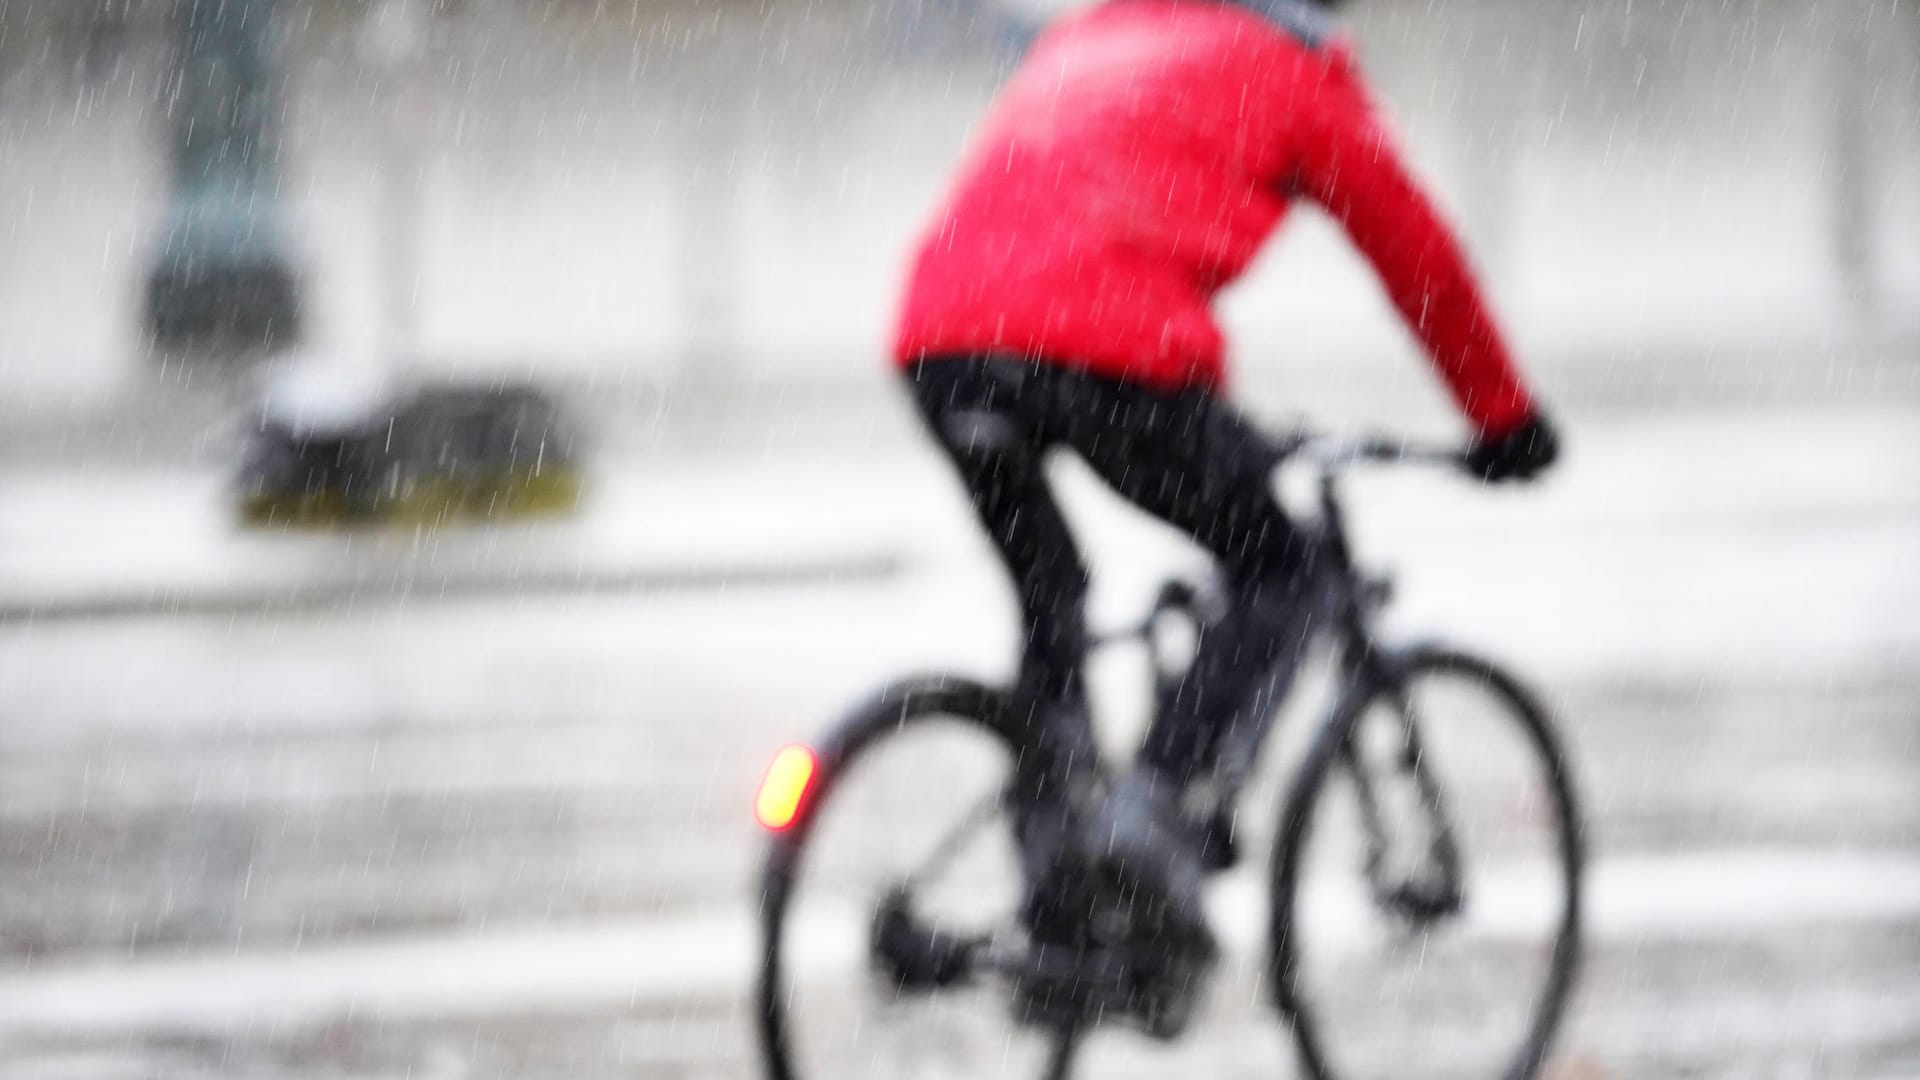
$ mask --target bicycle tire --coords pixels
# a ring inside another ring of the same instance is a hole
[[[1353,687],[1339,700],[1310,745],[1284,802],[1271,860],[1270,971],[1278,1008],[1291,1029],[1300,1065],[1313,1080],[1359,1080],[1341,1076],[1328,1058],[1314,1007],[1301,987],[1301,937],[1297,935],[1298,903],[1304,853],[1332,771],[1360,719],[1384,700],[1407,700],[1408,686],[1437,676],[1469,678],[1496,699],[1507,717],[1520,727],[1555,805],[1557,870],[1564,889],[1545,975],[1521,1041],[1499,1076],[1501,1080],[1530,1080],[1539,1071],[1564,1012],[1579,965],[1585,841],[1574,782],[1559,738],[1544,706],[1516,679],[1488,660],[1440,647],[1422,647],[1394,657],[1386,669],[1398,673],[1392,681],[1374,680]]]
[[[975,726],[1003,745],[1012,762],[1030,754],[1021,727],[1001,692],[966,678],[935,675],[894,682],[851,711],[814,749],[815,773],[808,796],[791,825],[773,835],[762,873],[761,911],[762,949],[756,1000],[760,1054],[769,1080],[836,1080],[840,1078],[808,1075],[796,1062],[795,1031],[788,1013],[796,992],[788,977],[783,954],[790,911],[810,839],[822,810],[829,805],[839,784],[865,755],[893,736],[930,721],[948,719]],[[1041,1075],[1044,1080],[1067,1080],[1079,1041],[1070,1032],[1055,1033]]]

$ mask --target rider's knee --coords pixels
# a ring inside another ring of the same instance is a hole
[[[1023,434],[1013,418],[997,410],[974,408],[946,411],[936,422],[941,438],[956,452],[972,459],[989,460],[1018,452],[1024,444]]]

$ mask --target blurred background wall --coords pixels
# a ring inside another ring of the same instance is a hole
[[[967,131],[1019,47],[1024,11],[979,0],[282,0],[266,3],[282,132],[277,181],[304,310],[301,350],[381,371],[526,374],[654,401],[809,389],[827,403],[874,392],[902,256]],[[1609,0],[1551,5],[1510,0],[1371,0],[1353,6],[1353,31],[1418,161],[1462,224],[1531,363],[1573,404],[1914,392],[1920,367],[1920,10],[1904,0]],[[88,426],[127,429],[127,409],[185,417],[172,437],[162,420],[148,448],[181,445],[234,385],[233,364],[149,347],[142,301],[164,240],[182,0],[0,0],[0,413],[0,453],[25,456]],[[1360,264],[1326,223],[1305,214],[1226,304],[1250,393],[1284,405],[1359,412],[1439,401],[1430,382],[1404,376],[1412,350]]]

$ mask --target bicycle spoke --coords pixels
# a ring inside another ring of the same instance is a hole
[[[901,883],[909,892],[926,884],[950,866],[971,839],[1000,813],[1007,803],[1008,788],[1003,788],[974,805],[936,844],[933,849],[919,865],[908,871]]]

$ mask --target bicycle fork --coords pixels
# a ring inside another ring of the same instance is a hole
[[[1458,843],[1445,798],[1428,766],[1417,714],[1403,688],[1392,687],[1385,698],[1392,703],[1398,742],[1385,762],[1370,762],[1361,751],[1361,729],[1369,717],[1363,711],[1340,749],[1339,764],[1352,779],[1366,844],[1363,872],[1376,903],[1419,927],[1460,912],[1466,903]],[[1387,783],[1411,784],[1417,795],[1424,844],[1414,872],[1392,874],[1393,839],[1384,806],[1383,787]]]

